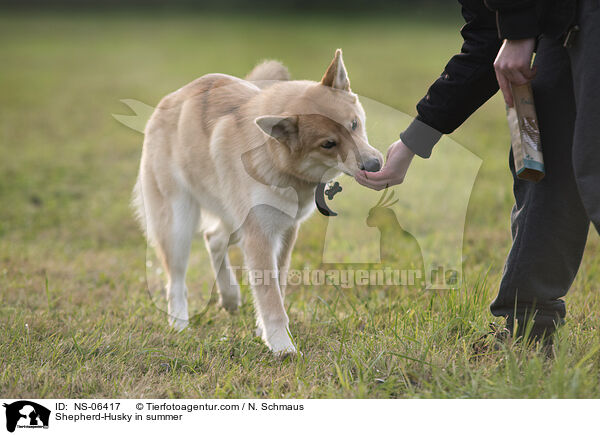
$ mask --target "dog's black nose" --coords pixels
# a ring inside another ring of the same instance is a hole
[[[365,170],[368,172],[376,172],[380,170],[381,168],[381,162],[376,158],[372,158],[363,162],[363,163],[360,168],[361,170]]]

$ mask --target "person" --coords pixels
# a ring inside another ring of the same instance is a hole
[[[389,148],[385,165],[376,173],[362,172],[355,177],[359,183],[377,190],[403,182],[415,154],[427,159],[442,134],[451,133],[500,88],[508,107],[513,105],[510,84],[532,83],[546,168],[546,177],[538,183],[517,179],[511,150],[509,162],[514,181],[514,204],[511,216],[512,246],[508,255],[497,296],[491,305],[492,315],[506,317],[509,331],[524,332],[517,326],[533,320],[530,333],[533,338],[549,337],[564,320],[566,312],[564,297],[572,284],[582,258],[591,221],[600,233],[600,88],[596,81],[600,74],[600,1],[594,0],[514,1],[510,0],[460,1],[466,23],[461,32],[464,39],[461,52],[450,59],[443,72],[417,106],[418,116]],[[533,67],[530,62],[535,48],[536,54]]]

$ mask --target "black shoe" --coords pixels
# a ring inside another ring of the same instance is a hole
[[[472,347],[473,353],[472,357],[477,358],[501,350],[501,344],[507,342],[512,339],[512,335],[509,329],[495,323],[490,323],[489,325],[490,331],[481,336],[473,343]]]
[[[506,327],[493,323],[489,323],[490,331],[478,338],[472,346],[473,353],[472,358],[477,358],[489,354],[500,351],[503,344],[516,343],[524,343],[527,345],[534,345],[541,344],[540,350],[547,358],[553,358],[553,341],[555,328],[535,328],[535,326],[526,329],[519,335],[517,327],[517,334],[513,334],[512,330],[509,327],[514,325],[508,323]]]
[[[507,328],[514,337],[520,339],[524,342],[531,344],[535,344],[540,343],[544,347],[552,348],[553,344],[554,334],[558,326],[562,325],[565,321],[563,319],[559,319],[550,323],[544,323],[537,319],[532,319],[528,322],[518,319],[515,332],[514,318],[507,318]]]

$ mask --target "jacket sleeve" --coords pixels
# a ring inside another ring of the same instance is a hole
[[[495,11],[499,38],[503,39],[516,40],[537,37],[541,32],[538,12],[537,7],[538,1],[534,0],[485,0],[486,5],[490,10]]]
[[[400,136],[404,144],[421,157],[428,158],[434,146],[443,134],[451,133],[465,121],[469,116],[498,91],[498,86],[493,67],[493,63],[501,45],[497,32],[494,13],[485,7],[482,1],[465,1],[460,2],[463,4],[462,13],[466,23],[461,30],[464,41],[461,52],[451,58],[440,77],[432,84],[426,95],[417,105],[418,116]]]

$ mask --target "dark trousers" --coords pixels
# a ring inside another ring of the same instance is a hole
[[[531,317],[534,321],[532,334],[537,335],[554,330],[555,325],[562,322],[566,313],[565,303],[561,298],[566,295],[575,277],[582,258],[591,221],[600,233],[600,9],[598,0],[582,0],[577,22],[581,29],[573,46],[567,49],[562,46],[562,40],[541,38],[536,57],[537,74],[532,84],[537,112],[547,176],[537,184],[516,178],[511,151],[510,166],[514,180],[515,204],[511,215],[513,244],[507,259],[498,295],[491,305],[492,314],[507,317],[509,328],[513,328],[515,318],[521,325]]]

